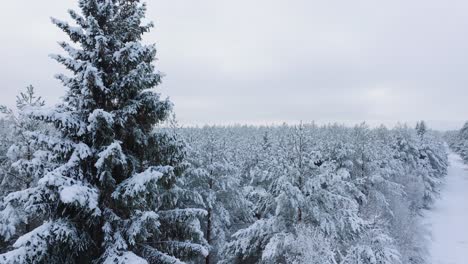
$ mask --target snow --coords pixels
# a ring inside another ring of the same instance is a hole
[[[148,229],[144,226],[147,225],[151,225],[155,227],[156,228],[160,226],[159,220],[159,216],[156,212],[152,211],[146,211],[148,212],[144,212],[138,213],[136,217],[134,217],[132,224],[131,224],[126,232],[128,237],[129,244],[133,246],[136,245],[137,241],[137,237],[142,235],[142,230]],[[146,232],[148,237],[151,235]]]
[[[104,119],[107,124],[112,125],[114,122],[114,115],[111,113],[107,112],[102,109],[96,109],[89,115],[88,120],[91,125],[87,127],[89,131],[93,131],[97,128],[96,125],[98,123],[98,119]]]
[[[59,123],[62,128],[72,129],[76,130],[78,136],[82,136],[86,131],[86,124],[80,120],[74,111],[58,109],[59,108],[48,108],[42,107],[44,108],[30,108],[24,111],[24,115],[43,120],[50,122]]]
[[[57,25],[62,28],[66,28],[70,33],[80,35],[84,35],[83,29],[80,27],[74,27],[69,25],[68,23],[61,20],[55,18],[51,18],[52,23],[53,23]]]
[[[68,245],[71,247],[83,249],[84,244],[78,230],[66,220],[57,220],[53,221],[45,222],[40,226],[18,238],[16,242],[13,245],[14,250],[1,255],[0,256],[0,260],[2,264],[33,263],[43,263],[46,257],[48,249],[51,245],[55,245],[60,242],[67,241]]]
[[[148,192],[148,185],[151,183],[156,183],[160,179],[166,174],[172,172],[173,168],[169,166],[161,166],[157,167],[151,167],[143,172],[134,175],[123,182],[118,186],[117,186],[116,190],[112,195],[114,199],[121,197],[128,198],[132,198],[138,195],[139,193]]]
[[[126,43],[124,47],[118,51],[114,53],[113,58],[118,61],[122,59],[123,55],[128,57],[126,59],[132,62],[136,62],[140,56],[141,56],[146,52],[150,51],[151,48],[148,48],[144,46],[139,42],[129,42],[131,43]]]
[[[16,227],[19,223],[23,221],[19,216],[17,211],[15,209],[11,204],[7,204],[4,210],[0,211],[0,236],[1,236],[6,240],[4,241],[9,241],[16,233],[17,230]]]
[[[135,264],[148,264],[148,262],[135,254],[132,252],[126,252],[120,256],[117,256],[119,255],[109,257],[105,260],[103,264],[124,264],[128,263]]]
[[[114,141],[114,142],[101,152],[98,155],[99,158],[95,164],[95,167],[100,170],[102,170],[106,162],[107,161],[111,158],[115,158],[115,161],[121,164],[126,164],[126,157],[122,151],[121,142],[117,141]]]
[[[102,78],[101,78],[99,70],[90,63],[83,64],[85,68],[83,74],[82,72],[82,77],[88,85],[89,80],[90,80],[94,81],[90,84],[92,85],[93,84],[100,88],[102,91],[106,91],[107,89],[104,85]]]
[[[468,166],[464,164],[459,155],[452,153],[449,156],[450,165],[448,169],[448,173],[445,185],[442,189],[440,199],[436,200],[433,209],[426,213],[426,219],[428,227],[431,231],[431,242],[429,246],[429,250],[432,259],[431,264],[466,264],[468,259]]]
[[[99,195],[96,190],[85,186],[77,185],[70,186],[66,186],[61,189],[60,194],[60,198],[63,203],[68,204],[72,204],[76,203],[81,207],[86,207],[89,211],[93,211],[95,215],[100,215],[101,212],[98,206],[98,199]]]

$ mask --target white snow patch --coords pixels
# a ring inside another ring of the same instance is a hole
[[[95,190],[85,186],[75,185],[67,186],[62,188],[60,192],[60,199],[63,203],[67,204],[71,204],[75,203],[83,207],[86,207],[90,211],[95,211],[96,214],[100,214],[100,210],[98,207],[98,192]]]
[[[135,197],[139,193],[147,191],[148,184],[156,182],[164,176],[164,174],[172,172],[173,168],[169,166],[163,166],[161,167],[151,167],[145,171],[141,173],[136,174],[130,178],[121,183],[113,194],[113,198],[117,199],[119,197],[129,197],[127,198]]]
[[[138,256],[132,252],[126,252],[119,256],[112,256],[107,258],[103,263],[104,264],[148,264],[148,262],[142,258]]]
[[[436,201],[432,210],[426,212],[426,223],[431,232],[429,251],[432,259],[429,263],[434,264],[466,264],[468,260],[468,166],[464,164],[461,158],[456,154],[451,153],[449,156],[450,163],[445,185],[442,190],[440,199]]]

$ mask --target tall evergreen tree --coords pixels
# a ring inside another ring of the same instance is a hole
[[[68,88],[63,103],[50,110],[31,110],[29,114],[33,118],[51,123],[60,131],[60,136],[48,138],[48,148],[53,151],[61,165],[40,179],[37,186],[9,194],[5,199],[6,204],[21,207],[30,219],[41,214],[46,221],[33,230],[19,238],[14,245],[15,249],[0,256],[0,263],[180,263],[208,254],[198,218],[206,214],[205,210],[195,209],[191,193],[179,187],[179,177],[184,169],[182,161],[184,153],[171,136],[154,132],[153,127],[167,118],[173,105],[167,100],[160,99],[160,95],[151,89],[161,82],[161,75],[154,67],[156,51],[154,46],[141,44],[142,36],[154,25],[142,23],[147,7],[138,0],[78,0],[81,12],[69,11],[76,25],[56,19],[51,20],[69,36],[73,43],[60,42],[60,46],[67,52],[69,56],[57,55],[51,56],[73,73],[71,77],[57,75],[58,79]]]
[[[466,122],[460,131],[457,133],[455,141],[451,145],[454,150],[459,153],[464,160],[468,160],[468,122]]]
[[[6,153],[4,161],[0,165],[0,201],[7,193],[26,189],[35,186],[37,182],[52,166],[52,153],[41,149],[41,144],[36,135],[39,133],[47,135],[53,131],[42,122],[32,119],[24,113],[31,108],[44,107],[44,101],[41,97],[37,97],[33,87],[29,85],[25,92],[21,92],[17,97],[16,108],[16,112],[4,106],[1,111],[5,114],[10,122],[9,135],[6,137],[10,144]],[[31,221],[27,221],[23,211],[8,205],[4,206],[0,206],[0,239],[8,243],[20,232],[31,231]]]
[[[7,117],[0,117],[0,181],[1,179],[2,181],[6,174],[6,165],[8,162],[7,152],[12,143],[11,140],[12,129],[11,128],[11,120]],[[2,106],[0,106],[0,112],[2,112],[9,110],[5,107],[3,107],[3,111],[2,110]]]
[[[47,157],[46,153],[36,153],[37,146],[33,138],[34,131],[46,129],[40,121],[34,120],[25,115],[25,111],[32,107],[42,107],[45,103],[42,98],[36,96],[33,86],[28,86],[25,92],[21,92],[17,97],[16,106],[17,114],[12,110],[6,107],[1,107],[4,109],[0,111],[4,113],[11,122],[11,134],[9,140],[13,142],[8,148],[6,155],[7,161],[2,166],[6,174],[0,183],[0,190],[7,192],[11,190],[29,188],[33,183],[42,173],[44,168],[43,163],[47,162]]]
[[[416,131],[418,135],[418,136],[422,137],[426,134],[427,130],[427,127],[425,121],[421,121],[416,124]]]
[[[217,135],[216,131],[222,130],[211,127],[206,127],[202,129],[204,135],[196,140],[189,142],[191,148],[189,154],[190,168],[186,170],[187,185],[202,196],[203,202],[208,213],[204,227],[206,239],[210,246],[210,254],[205,261],[206,264],[215,263],[227,257],[220,251],[232,233],[233,226],[246,223],[251,220],[250,210],[251,205],[245,198],[242,193],[240,173],[238,169],[232,161],[232,151],[226,147],[228,139]]]

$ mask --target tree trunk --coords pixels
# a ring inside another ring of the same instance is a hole
[[[206,236],[207,242],[210,246],[211,244],[211,233],[212,223],[211,216],[212,218],[212,213],[211,209],[208,209],[207,222],[207,229]],[[205,261],[206,264],[210,264],[210,254],[207,255]]]
[[[208,209],[207,220],[207,227],[206,238],[208,245],[211,245],[212,219],[212,208],[210,208]],[[210,192],[213,188],[213,179],[210,179],[209,182],[209,186]],[[205,259],[205,263],[208,264],[210,264],[210,254],[208,254]],[[210,171],[210,175],[212,175],[214,173]]]

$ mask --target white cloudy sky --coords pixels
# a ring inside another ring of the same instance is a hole
[[[466,0],[356,0],[352,1],[284,0],[149,0],[148,18],[156,22],[157,28],[147,36],[147,40],[157,43],[159,54],[158,68],[166,74],[161,92],[175,101],[177,116],[184,123],[265,123],[301,120],[352,122],[368,121],[391,124],[397,121],[432,120],[431,124],[437,128],[458,128],[468,116],[468,21]],[[76,0],[16,0],[3,3],[0,13],[0,104],[12,104],[18,91],[30,83],[53,105],[65,91],[52,76],[63,69],[49,58],[48,54],[60,51],[55,42],[67,38],[49,22],[49,17],[67,18],[66,10],[76,6]]]

